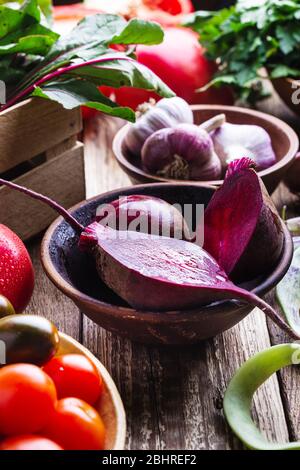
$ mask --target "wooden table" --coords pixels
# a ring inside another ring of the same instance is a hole
[[[43,315],[54,321],[59,328],[84,344],[105,364],[115,381],[123,400],[127,415],[128,432],[126,445],[128,449],[189,449],[240,449],[243,445],[233,436],[224,419],[222,409],[222,398],[227,385],[235,370],[250,356],[274,344],[289,341],[274,325],[269,324],[262,312],[256,309],[244,320],[230,330],[215,338],[192,347],[153,347],[136,344],[107,332],[94,324],[78,311],[76,307],[52,285],[43,272],[39,259],[39,239],[29,245],[36,272],[36,287],[28,312]],[[254,418],[270,439],[280,441],[300,439],[300,369],[295,367],[284,370],[270,379],[257,393],[253,408]],[[87,197],[130,184],[127,178],[111,155],[111,139],[120,123],[102,115],[86,128],[84,137],[87,191]],[[274,96],[263,105],[265,109],[282,117],[300,130],[300,121],[281,104]],[[281,186],[276,192],[275,197],[278,208],[288,202],[290,211],[294,213],[297,205],[292,203],[295,199]]]

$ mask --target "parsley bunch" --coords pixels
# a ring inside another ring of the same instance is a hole
[[[231,85],[241,99],[252,102],[265,96],[260,79],[267,75],[272,79],[283,77],[291,77],[300,78],[300,0],[239,0],[235,6],[223,9],[217,12],[197,12],[188,18],[185,25],[189,26],[199,33],[201,43],[206,49],[206,53],[209,58],[220,62],[219,69],[210,85]]]

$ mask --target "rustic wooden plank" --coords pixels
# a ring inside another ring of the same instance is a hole
[[[58,156],[64,153],[68,150],[71,150],[75,145],[76,147],[77,139],[77,135],[74,135],[57,144],[47,150],[44,154],[47,160],[49,161],[49,160]]]
[[[118,164],[111,151],[112,138],[120,127],[125,123],[119,119],[112,119],[104,115],[98,117],[94,120],[89,122],[85,130],[84,137],[85,169],[86,193],[87,199],[103,192],[121,187],[130,185],[129,179],[125,173],[121,171]]]
[[[35,98],[22,102],[7,110],[0,113],[0,174],[25,161],[42,153],[70,137],[79,133],[82,128],[81,114],[79,108],[72,110],[66,110],[60,105],[49,100]]]
[[[147,449],[156,448],[156,442],[158,431],[158,426],[153,398],[152,387],[151,364],[147,347],[139,345],[118,337],[97,326],[84,316],[83,323],[83,344],[89,348],[105,365],[113,377],[122,397],[127,415],[128,426],[127,431],[127,449]],[[84,136],[85,152],[85,171],[87,194],[88,198],[103,192],[130,184],[128,177],[121,171],[112,155],[111,149],[112,137],[121,125],[122,121],[109,119],[104,115],[89,123],[85,130]]]
[[[80,329],[81,323],[81,317],[79,311],[72,301],[62,294],[47,277],[43,270],[40,260],[40,239],[28,243],[29,252],[33,262],[35,273],[35,289],[30,303],[26,310],[27,313],[35,314],[43,316],[54,322],[60,331],[64,332],[80,341],[81,339]]]
[[[285,409],[287,423],[291,440],[300,440],[300,429],[299,425],[300,421],[300,398],[299,394],[300,384],[300,371],[299,367],[289,367],[281,370],[278,374],[282,398]],[[287,216],[290,217],[300,216],[300,204],[299,197],[291,194],[285,186],[281,184],[274,194],[273,197],[279,212],[283,206],[287,206]],[[290,338],[281,331],[276,325],[269,321],[268,320],[268,325],[272,344],[288,343],[291,342]],[[269,294],[268,299],[267,299],[280,314],[282,314],[281,310],[276,301],[275,296],[275,291]]]
[[[97,357],[101,360],[112,376],[120,393],[125,408],[127,419],[127,431],[126,448],[133,450],[143,450],[160,448],[159,435],[153,379],[149,352],[147,347],[116,336],[95,325],[92,321],[83,316],[83,343]]]
[[[157,407],[159,415],[159,432],[162,448],[171,449],[238,449],[242,446],[233,436],[227,426],[223,416],[222,405],[223,396],[229,381],[236,369],[248,358],[257,352],[270,346],[264,315],[256,308],[246,319],[229,331],[213,339],[199,345],[188,348],[177,348],[173,350],[163,349],[153,349],[152,358],[152,367],[156,393]],[[259,426],[266,434],[270,440],[283,441],[288,440],[288,432],[277,379],[274,375],[267,384],[260,388],[255,398],[253,409],[254,416]]]
[[[212,340],[190,348],[160,348],[138,345],[116,337],[95,326],[88,320],[84,318],[83,329],[83,341],[86,346],[98,355],[112,373],[124,399],[128,420],[127,448],[164,449],[217,449],[240,448],[240,443],[235,440],[226,426],[221,409],[222,396],[230,378],[238,366],[252,354],[270,345],[269,337],[265,319],[262,313],[256,310],[235,328]],[[110,145],[111,140],[109,118],[99,118],[97,122],[90,125],[85,134],[86,179],[89,196],[126,184],[128,180],[117,166],[111,154]],[[257,394],[254,411],[257,420],[270,439],[281,441],[288,439],[288,432],[281,400],[277,377],[275,375]]]
[[[290,440],[300,440],[300,430],[299,426],[300,418],[300,398],[299,394],[300,384],[300,372],[299,367],[290,367],[281,370],[278,374],[282,400],[284,405]],[[265,112],[269,112],[289,123],[300,136],[300,118],[286,106],[276,93],[272,91],[272,95],[260,105],[260,109]],[[281,212],[283,207],[286,206],[286,218],[300,216],[300,203],[299,196],[292,195],[282,183],[272,196],[278,210]],[[271,344],[278,344],[291,341],[276,325],[268,320],[268,325],[270,336]],[[280,314],[280,308],[279,308],[275,299],[275,293],[274,291],[266,298]]]
[[[61,204],[66,207],[70,207],[85,198],[84,166],[83,161],[83,144],[78,142],[75,147],[39,166],[15,180],[15,182],[50,197]],[[44,230],[58,215],[52,209],[37,201],[24,197],[22,193],[17,193],[6,187],[0,187],[0,194],[1,199],[0,212],[0,221],[14,230],[24,241]]]

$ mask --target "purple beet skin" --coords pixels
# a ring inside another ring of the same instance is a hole
[[[97,212],[96,221],[101,222],[101,224],[119,230],[131,230],[158,235],[170,236],[180,239],[191,240],[190,232],[185,220],[180,211],[170,204],[159,198],[142,195],[128,195],[115,200],[101,207]]]

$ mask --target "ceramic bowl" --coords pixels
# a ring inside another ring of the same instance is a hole
[[[299,115],[300,115],[300,84],[299,80],[296,80],[292,78],[280,78],[272,81],[273,85],[275,89],[281,98],[286,104],[289,108]]]
[[[59,217],[50,227],[44,237],[41,250],[42,260],[45,271],[54,284],[77,305],[79,309],[99,325],[108,330],[136,341],[146,343],[175,344],[191,344],[214,336],[230,328],[243,319],[254,308],[249,305],[238,305],[230,301],[216,303],[212,305],[202,306],[192,310],[161,312],[140,311],[131,308],[100,281],[97,274],[93,258],[78,249],[78,237],[70,226]],[[97,207],[101,204],[110,202],[119,197],[132,194],[150,195],[162,198],[170,203],[191,204],[195,207],[199,203],[207,205],[215,189],[191,183],[173,184],[160,183],[128,187],[103,194],[75,206],[70,212],[85,226],[94,220]],[[257,295],[262,296],[271,290],[282,278],[290,265],[293,251],[291,237],[284,226],[285,238],[284,249],[281,257],[274,269],[259,279],[255,279],[246,287],[254,291]]]
[[[274,191],[290,166],[299,148],[299,140],[297,135],[291,127],[281,120],[268,114],[246,108],[216,105],[194,105],[192,108],[194,115],[194,123],[200,124],[218,114],[225,113],[228,122],[236,124],[252,124],[261,126],[269,133],[277,160],[275,164],[259,173],[270,193]],[[177,180],[172,180],[150,174],[142,169],[140,158],[134,158],[130,155],[125,154],[122,149],[123,140],[129,128],[130,124],[126,124],[116,135],[113,144],[113,148],[114,154],[119,164],[129,177],[133,184],[160,182],[180,182]],[[204,182],[199,180],[199,184],[221,185],[224,180],[211,180]]]

